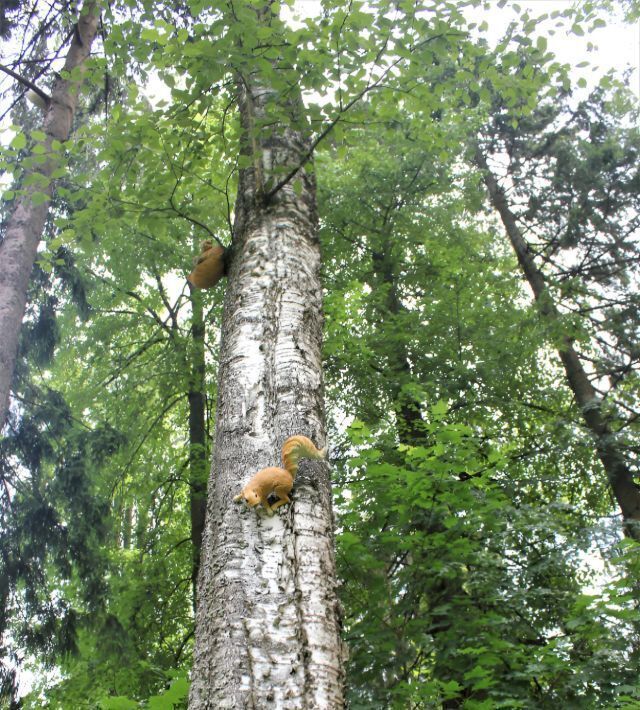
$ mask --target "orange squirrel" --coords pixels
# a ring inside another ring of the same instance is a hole
[[[289,497],[301,458],[319,459],[326,458],[326,448],[318,450],[310,439],[302,435],[294,435],[285,441],[282,448],[282,454],[283,468],[277,467],[270,467],[262,469],[253,476],[238,495],[234,497],[234,501],[238,502],[244,499],[251,508],[261,504],[271,514],[280,506],[289,502]],[[269,504],[268,499],[271,494],[277,495],[278,499],[273,505]]]
[[[201,243],[201,254],[195,258],[194,268],[187,278],[190,283],[197,288],[201,289],[212,288],[225,274],[225,249],[219,245],[214,246],[212,242],[207,240]]]

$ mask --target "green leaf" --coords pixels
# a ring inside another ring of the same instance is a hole
[[[13,138],[10,143],[11,147],[17,150],[23,149],[27,143],[27,139],[25,133],[17,133]]]
[[[63,244],[69,244],[75,239],[76,233],[74,229],[67,229],[60,232],[59,238]]]
[[[50,196],[48,194],[41,192],[38,191],[31,193],[30,198],[32,205],[37,206],[45,203],[50,200]]]
[[[114,697],[105,698],[99,701],[101,710],[135,710],[140,707],[136,702],[124,696],[112,696]]]
[[[151,28],[147,27],[142,29],[140,35],[143,40],[152,42],[159,41],[161,37],[160,33],[157,28]]]
[[[431,406],[431,413],[437,418],[442,418],[446,414],[449,409],[449,405],[447,401],[443,400],[440,400]]]

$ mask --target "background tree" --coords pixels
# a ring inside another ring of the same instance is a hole
[[[621,128],[628,116],[633,123],[635,113],[621,93],[607,100],[601,88],[571,111],[568,102],[560,105],[555,98],[541,103],[533,115],[518,119],[499,107],[500,99],[496,99],[489,146],[475,152],[493,207],[497,210],[526,278],[540,307],[541,315],[550,323],[567,378],[623,516],[627,532],[637,538],[636,521],[640,515],[640,492],[635,483],[634,449],[637,412],[626,394],[637,390],[638,352],[637,296],[626,287],[637,278],[638,255],[634,236],[638,228],[640,174],[637,169],[637,157],[640,146],[638,130]],[[512,187],[508,195],[489,168],[485,153],[503,151],[508,156],[507,177]],[[585,343],[586,354],[581,356],[573,342],[577,339]],[[615,125],[612,117],[622,109],[623,119]]]
[[[446,144],[451,152],[451,166],[429,154],[429,141],[402,129],[396,118],[385,133],[374,113],[369,130],[354,131],[346,166],[337,168],[332,154],[324,167],[323,238],[328,281],[326,362],[330,401],[336,402],[343,455],[337,508],[341,525],[338,537],[346,633],[351,652],[348,668],[350,702],[357,707],[434,704],[453,706],[506,702],[527,704],[593,702],[604,690],[600,683],[585,687],[584,678],[606,678],[611,670],[594,659],[592,642],[585,643],[585,629],[609,648],[616,634],[585,608],[580,586],[584,573],[575,550],[590,547],[590,509],[575,491],[584,491],[593,456],[574,437],[570,402],[554,384],[557,374],[539,369],[540,333],[536,312],[525,306],[513,259],[486,226],[470,226],[463,205],[480,203],[473,176],[456,175],[457,126],[454,118],[448,139],[431,146],[441,154]],[[407,359],[403,391],[422,404],[418,439],[399,447],[407,431],[394,403],[398,386],[397,341],[403,342]],[[380,279],[375,254],[385,248],[393,254],[393,281]],[[571,648],[572,667],[585,669],[575,679],[560,657]],[[565,630],[560,644],[548,630],[559,623]],[[344,434],[344,416],[361,416]],[[441,119],[439,132],[443,141],[447,134]],[[456,184],[457,204],[452,197],[451,183]]]
[[[5,227],[0,249],[0,326],[4,335],[0,349],[0,426],[4,426],[9,406],[9,396],[21,325],[26,302],[28,281],[45,224],[56,171],[64,167],[60,160],[62,145],[69,137],[74,116],[79,83],[98,28],[99,10],[95,3],[90,1],[82,9],[70,37],[70,46],[60,77],[54,83],[50,97],[43,98],[41,90],[39,97],[43,102],[44,118],[41,131],[31,134],[35,145],[27,168],[27,161],[22,162],[24,173],[20,176],[21,188]],[[18,133],[11,143],[16,149],[26,146],[27,140],[24,134]]]
[[[187,403],[203,351],[190,338],[189,329],[202,325],[184,293],[194,247],[192,239],[184,240],[194,224],[170,207],[170,197],[180,198],[180,172],[215,162],[226,177],[224,159],[205,150],[205,140],[195,134],[202,119],[182,114],[183,130],[193,133],[191,142],[180,153],[181,136],[174,130],[161,138],[146,105],[132,100],[127,109],[93,144],[95,164],[106,166],[102,172],[92,168],[86,183],[67,183],[56,205],[60,227],[50,243],[56,250],[52,275],[41,274],[57,298],[48,302],[38,294],[34,295],[35,343],[41,350],[46,340],[35,305],[44,300],[55,361],[39,360],[31,374],[72,410],[80,429],[92,430],[98,422],[111,421],[119,452],[103,469],[87,468],[85,485],[99,506],[108,535],[88,534],[83,498],[71,509],[49,489],[31,488],[23,476],[26,469],[36,474],[27,455],[31,447],[20,444],[20,428],[11,427],[6,437],[9,491],[18,486],[27,497],[7,496],[7,530],[23,536],[14,549],[23,564],[8,570],[8,617],[13,621],[11,633],[31,651],[50,647],[49,660],[61,666],[66,678],[49,695],[63,706],[74,706],[88,697],[126,696],[148,698],[166,685],[189,654],[193,628],[189,580],[195,573],[191,565],[189,518],[186,514],[203,474],[203,442],[189,439]],[[53,557],[66,565],[51,582],[77,622],[69,637],[78,653],[70,656],[54,642],[56,625],[42,622],[40,635],[25,636],[19,619],[43,618],[36,608],[24,609],[23,584],[39,599],[52,595],[46,573]],[[76,530],[86,560],[96,559],[92,577],[77,573],[73,557],[59,528]],[[42,396],[31,386],[17,390],[26,425],[45,428],[36,408]],[[45,499],[53,532],[42,527],[27,535],[30,494]],[[188,186],[194,215],[210,185],[205,181]],[[204,298],[207,319],[219,322],[219,293]],[[208,223],[222,234],[226,226],[226,201],[217,213],[209,212]],[[129,157],[143,140],[145,171]],[[70,239],[78,265],[56,263],[66,253]],[[206,432],[213,393],[211,385],[197,404],[207,403]],[[80,131],[74,158],[86,151],[85,132]],[[205,339],[205,357],[214,358],[217,348]],[[175,161],[168,172],[164,142]],[[200,156],[200,162],[184,162],[190,150]],[[177,692],[185,681],[184,672],[173,682]],[[83,601],[84,593],[92,595],[91,614]],[[169,296],[179,277],[182,294]],[[51,429],[51,437],[64,438],[62,429]],[[19,360],[26,376],[28,352]],[[79,320],[76,296],[84,299]],[[217,178],[208,167],[206,181]],[[51,542],[42,550],[41,538]],[[54,475],[50,468],[44,481]]]

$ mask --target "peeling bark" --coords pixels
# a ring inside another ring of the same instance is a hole
[[[609,423],[601,408],[601,401],[591,383],[570,337],[564,336],[558,351],[570,387],[580,408],[583,419],[594,440],[598,457],[602,464],[624,519],[626,533],[636,539],[640,539],[640,490],[634,480],[632,472],[617,444]],[[485,157],[478,148],[474,160],[482,172],[492,205],[500,216],[521,268],[533,292],[543,317],[552,320],[558,319],[559,314],[552,295],[547,288],[544,275],[537,266],[529,247],[518,226],[515,216],[510,208],[504,191],[489,168]]]
[[[20,329],[25,310],[29,279],[43,231],[53,190],[52,173],[60,164],[60,152],[52,147],[53,141],[65,142],[69,137],[77,102],[80,81],[58,78],[54,85],[49,104],[44,117],[42,129],[46,136],[42,144],[45,149],[46,160],[36,168],[26,171],[24,175],[25,180],[32,175],[40,175],[47,184],[44,188],[38,181],[23,189],[8,220],[3,239],[0,243],[0,355],[0,430],[4,425],[8,414],[9,398],[18,346]],[[99,14],[96,3],[90,0],[82,9],[65,62],[63,72],[82,71],[97,31]],[[32,200],[36,193],[44,193],[48,198],[41,202]]]
[[[302,461],[289,505],[281,507],[273,518],[261,510],[233,504],[233,497],[257,470],[279,464],[282,444],[291,435],[304,434],[320,447],[325,445],[321,351],[321,293],[314,177],[305,169],[266,201],[264,196],[280,174],[275,169],[297,166],[309,148],[305,135],[283,125],[269,132],[252,132],[256,121],[265,116],[268,101],[282,102],[277,94],[245,76],[239,84],[238,97],[244,136],[244,153],[252,156],[252,166],[241,171],[237,202],[233,249],[223,315],[215,441],[199,578],[195,646],[190,701],[191,709],[252,708],[343,708],[343,685],[329,471],[326,462]],[[299,99],[287,106],[291,114],[302,109]]]

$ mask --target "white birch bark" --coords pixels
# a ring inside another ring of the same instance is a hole
[[[47,159],[36,168],[24,172],[25,181],[30,175],[38,174],[44,178],[45,187],[41,182],[36,182],[22,191],[8,220],[0,246],[0,430],[4,425],[8,413],[10,389],[14,371],[21,325],[25,310],[29,280],[49,209],[49,202],[53,192],[52,173],[60,164],[60,153],[52,148],[53,141],[65,142],[69,137],[76,107],[79,84],[77,79],[58,78],[54,85],[50,101],[44,116],[42,129],[46,136],[43,142]],[[99,15],[96,3],[91,0],[83,6],[65,61],[63,72],[69,72],[83,68],[97,31]],[[49,198],[41,202],[33,201],[34,193],[44,193]]]
[[[325,446],[321,360],[321,306],[320,261],[313,175],[303,170],[265,205],[260,196],[260,179],[268,181],[276,166],[296,167],[309,148],[303,137],[292,129],[278,129],[256,141],[245,141],[245,152],[262,151],[259,163],[241,173],[234,229],[234,253],[230,270],[223,317],[215,445],[208,491],[208,505],[199,578],[194,660],[190,700],[191,710],[233,708],[343,708],[339,609],[337,601],[329,471],[326,462],[302,461],[289,505],[283,506],[270,519],[262,508],[252,509],[231,502],[249,478],[261,468],[280,464],[280,448],[287,437],[300,433],[311,438],[318,447]],[[239,104],[245,132],[263,113],[269,92],[254,85],[249,96],[246,79],[239,91]]]

